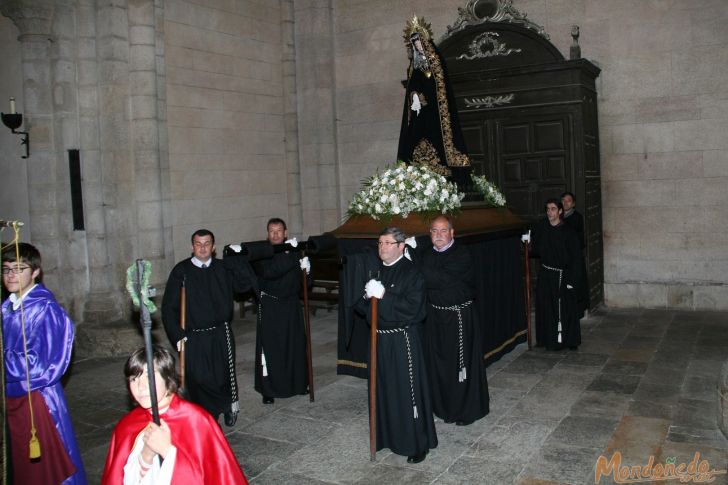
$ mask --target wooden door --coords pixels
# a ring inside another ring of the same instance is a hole
[[[543,216],[543,202],[550,197],[558,197],[566,190],[573,190],[572,133],[572,116],[567,113],[543,113],[515,116],[510,113],[494,116],[490,111],[463,115],[462,125],[467,147],[476,173],[485,175],[501,188],[513,212],[527,219],[533,219]]]

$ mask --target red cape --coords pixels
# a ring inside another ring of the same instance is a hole
[[[171,431],[172,443],[177,450],[176,458],[172,480],[172,484],[239,485],[247,485],[247,480],[217,422],[202,408],[175,395],[168,409],[161,417],[168,425]],[[136,407],[118,422],[113,432],[102,480],[102,485],[123,485],[123,470],[139,433],[151,422],[151,411]]]

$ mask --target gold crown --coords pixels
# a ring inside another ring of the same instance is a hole
[[[404,31],[404,41],[406,45],[409,45],[411,41],[411,37],[413,33],[417,32],[424,41],[430,42],[433,36],[432,31],[431,24],[425,21],[424,17],[417,17],[415,14],[412,19],[407,21]]]

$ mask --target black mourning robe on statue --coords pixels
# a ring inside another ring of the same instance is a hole
[[[468,178],[471,168],[471,163],[468,156],[458,118],[457,109],[448,79],[446,66],[436,47],[430,40],[421,39],[429,67],[429,76],[420,69],[415,68],[411,60],[408,70],[408,78],[404,103],[397,158],[403,162],[429,164],[436,172],[451,178],[462,189],[470,183]],[[412,109],[414,95],[417,95],[421,108],[418,112]]]
[[[187,337],[185,348],[185,387],[189,400],[200,405],[216,418],[221,412],[235,412],[239,409],[235,368],[235,347],[234,336],[230,324],[233,317],[233,293],[244,293],[256,287],[255,278],[246,258],[242,256],[230,256],[223,260],[211,259],[207,268],[197,268],[189,258],[178,263],[169,274],[162,305],[162,317],[167,336],[174,347],[179,340]],[[186,294],[186,330],[180,327],[180,295],[183,282]]]
[[[564,214],[563,222],[573,228],[580,242],[583,253],[585,248],[584,220],[583,215],[574,209],[570,214]],[[589,306],[589,295],[588,276],[585,258],[582,258],[582,280],[579,285],[578,301],[580,312],[580,316],[582,316]]]
[[[255,390],[267,397],[289,397],[307,392],[307,368],[304,320],[300,296],[302,289],[302,272],[300,266],[300,253],[292,252],[275,254],[272,258],[256,261],[253,266],[259,279],[260,296],[258,311],[256,346]]]
[[[428,245],[419,254],[420,268],[425,278],[427,293],[427,319],[425,327],[425,351],[432,392],[434,413],[446,422],[471,422],[481,418],[489,412],[489,396],[482,347],[482,337],[474,297],[475,282],[474,273],[474,263],[467,247],[454,241],[452,246],[443,252],[436,251]]]
[[[410,456],[423,453],[438,445],[432,412],[431,397],[422,345],[423,322],[426,316],[424,280],[420,272],[412,262],[403,257],[391,266],[381,265],[379,279],[385,288],[385,295],[378,302],[377,395],[377,412],[376,416],[377,436],[377,450],[388,448],[396,454]],[[370,301],[362,298],[356,308],[371,321]]]
[[[571,227],[562,222],[554,227],[547,221],[543,221],[532,235],[532,255],[541,258],[536,293],[536,333],[537,343],[544,346],[549,350],[557,350],[564,347],[576,347],[581,344],[578,297],[579,287],[582,281],[583,256],[577,234]],[[558,330],[560,321],[562,331]]]

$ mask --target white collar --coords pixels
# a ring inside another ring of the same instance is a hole
[[[38,285],[34,283],[34,285],[27,289],[24,293],[22,297],[20,298],[17,297],[16,293],[12,293],[9,297],[9,299],[12,304],[12,308],[15,312],[20,306],[21,300],[24,300],[27,295]]]
[[[203,268],[203,264],[205,268],[210,266],[212,263],[212,259],[214,258],[211,258],[204,262],[195,257],[191,257],[191,261],[193,265],[199,268]]]
[[[399,258],[391,263],[382,262],[384,266],[392,266],[396,264],[398,262],[404,257],[404,254],[401,254]]]
[[[455,240],[454,237],[446,246],[441,249],[439,249],[435,246],[433,244],[433,248],[436,252],[440,252],[441,253],[446,251],[447,250],[454,244]]]

